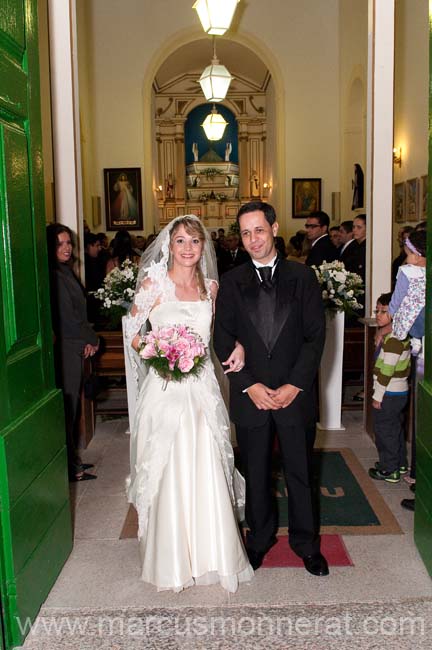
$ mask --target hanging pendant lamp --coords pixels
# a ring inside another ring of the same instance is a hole
[[[201,125],[205,132],[207,139],[211,141],[217,141],[222,139],[225,129],[228,124],[220,113],[218,113],[214,105],[213,108],[207,116],[204,121]]]
[[[211,35],[223,35],[229,29],[235,12],[236,6],[240,0],[197,0],[193,7],[197,12],[203,28],[205,32]]]
[[[220,64],[216,54],[216,50],[215,37],[213,37],[213,58],[210,65],[204,69],[199,80],[200,85],[207,101],[212,102],[219,102],[225,99],[231,82],[233,78],[228,70],[225,66]]]

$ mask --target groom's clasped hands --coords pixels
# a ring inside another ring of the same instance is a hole
[[[247,393],[254,403],[257,408],[261,410],[277,410],[281,408],[285,408],[291,404],[297,396],[300,391],[300,389],[290,384],[285,384],[276,389],[272,389],[261,383],[255,383],[247,389]]]

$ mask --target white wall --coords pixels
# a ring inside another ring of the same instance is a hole
[[[276,103],[274,83],[271,78],[267,87],[266,105],[267,125],[266,152],[267,165],[266,172],[266,178],[263,180],[271,184],[271,188],[266,199],[270,203],[275,205],[279,203],[279,185],[280,181],[277,177],[275,166],[277,143],[276,112]],[[287,233],[281,232],[280,234],[283,236]]]
[[[394,166],[394,182],[398,183],[427,174],[428,166],[428,86],[429,64],[428,19],[428,0],[396,0],[395,59],[395,116],[394,145],[402,147],[402,155],[403,159],[401,168]],[[416,225],[405,221],[404,224],[394,224],[393,233],[393,245],[394,255],[398,255],[397,234],[400,225]]]
[[[242,4],[238,32],[233,36],[256,44],[256,51],[268,51],[280,74],[281,85],[277,90],[276,105],[285,100],[285,141],[286,165],[278,181],[282,201],[278,207],[282,223],[291,232],[302,224],[291,221],[291,177],[321,177],[323,181],[323,209],[331,211],[331,193],[339,187],[339,0],[320,2],[315,0],[293,1],[268,0],[265,5],[259,0],[251,0]],[[88,28],[87,61],[80,63],[89,69],[88,101],[93,106],[93,168],[86,170],[86,192],[103,196],[102,169],[106,167],[134,166],[141,167],[144,178],[143,189],[148,192],[152,189],[151,153],[145,154],[143,114],[147,98],[142,96],[143,82],[160,51],[190,32],[190,41],[202,34],[196,14],[191,8],[191,0],[161,0],[155,3],[138,0],[77,0],[78,12],[88,5]],[[144,214],[146,224],[153,224],[153,214]]]
[[[368,17],[368,0],[343,0],[340,4],[340,96],[341,118],[340,126],[341,166],[340,186],[341,196],[341,221],[353,218],[354,214],[351,209],[352,203],[352,181],[354,177],[354,163],[361,164],[365,177],[366,188],[366,121],[367,65]]]
[[[54,191],[54,178],[52,152],[53,145],[52,140],[51,107],[50,82],[49,45],[48,20],[48,9],[46,0],[38,0],[38,28],[39,50],[40,80],[41,112],[42,152],[43,152],[44,170],[45,210],[45,219],[47,223],[53,222],[55,218]]]

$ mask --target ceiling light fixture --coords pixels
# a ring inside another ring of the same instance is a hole
[[[193,7],[197,12],[203,28],[205,32],[211,35],[223,35],[229,29],[235,12],[236,6],[240,0],[197,0]]]
[[[220,113],[218,113],[214,105],[213,108],[207,116],[204,121],[201,125],[205,132],[207,139],[211,141],[216,141],[220,140],[223,136],[225,129],[228,124]]]
[[[233,78],[228,70],[225,66],[220,64],[216,54],[216,48],[215,37],[213,37],[213,57],[211,64],[204,69],[199,80],[201,87],[207,101],[212,102],[220,102],[226,97],[230,84]]]

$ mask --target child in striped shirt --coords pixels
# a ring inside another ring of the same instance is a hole
[[[375,441],[379,456],[379,460],[374,467],[369,469],[369,474],[373,479],[396,483],[400,482],[400,474],[407,472],[407,457],[406,450],[403,412],[408,402],[408,380],[410,372],[410,344],[408,336],[402,340],[397,339],[390,330],[383,338],[377,350],[377,356],[373,372],[374,380],[372,401],[374,420]],[[389,306],[392,294],[387,293],[381,295],[378,299],[375,311],[378,327],[382,328],[387,327],[391,324],[391,316],[389,312]]]

